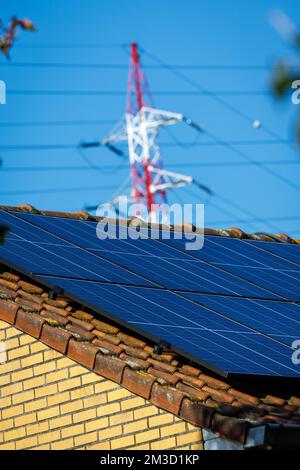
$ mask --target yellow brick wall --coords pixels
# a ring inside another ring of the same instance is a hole
[[[201,430],[150,404],[146,400],[135,395],[111,381],[103,378],[13,327],[0,320],[0,341],[4,341],[6,360],[0,366],[0,449],[97,449],[141,449],[146,450],[163,449],[203,449]]]

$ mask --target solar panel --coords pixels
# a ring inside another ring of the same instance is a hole
[[[300,377],[300,370],[291,363],[291,349],[263,335],[203,308],[171,292],[150,288],[121,286],[56,278],[55,283],[64,289],[66,294],[76,298],[80,302],[87,304],[93,309],[120,323],[131,326],[135,331],[146,333],[154,340],[163,339],[171,344],[172,348],[188,356],[193,360],[225,375],[231,374],[266,375],[290,377]],[[54,279],[43,276],[43,280],[49,283],[54,283]]]
[[[151,285],[152,283],[124,269],[105,260],[95,256],[67,242],[56,237],[49,233],[27,223],[11,215],[0,212],[0,223],[4,223],[10,227],[10,232],[0,250],[2,260],[25,270],[29,273],[38,274],[43,274],[64,276],[73,278],[108,281],[112,282],[127,283],[134,285]]]
[[[300,266],[300,245],[293,244],[279,243],[259,241],[253,240],[245,240],[246,243],[262,250],[269,252],[278,256],[278,261],[283,263],[285,259],[289,261],[294,265]]]
[[[299,334],[296,333],[300,331],[300,306],[289,302],[259,300],[219,296],[206,295],[191,293],[185,293],[184,296],[204,306],[220,313],[226,317],[234,320],[240,323],[278,340],[290,346],[295,339],[299,339]]]
[[[162,232],[158,232],[159,240],[145,239],[146,233],[142,228],[144,239],[106,239],[100,240],[95,233],[103,237],[105,226],[93,222],[0,211],[0,222],[10,226],[11,230],[4,244],[0,246],[0,257],[3,262],[33,276],[42,283],[63,288],[67,295],[104,316],[156,341],[162,339],[170,343],[172,348],[199,364],[223,375],[236,374],[300,378],[300,369],[291,362],[292,351],[290,341],[300,330],[295,308],[300,308],[289,302],[280,302],[277,286],[268,289],[258,273],[264,268],[267,281],[272,284],[272,275],[294,272],[291,295],[299,295],[300,270],[297,266],[272,254],[246,244],[239,240],[222,239],[217,237],[206,237],[203,250],[189,252],[185,251],[184,240],[162,240]],[[255,281],[244,280],[250,270],[256,273]],[[125,236],[128,229],[120,226],[121,235]],[[271,307],[274,313],[268,316]],[[233,268],[237,274],[230,273]]]
[[[300,301],[300,267],[292,263],[286,259],[280,258],[269,252],[258,249],[255,245],[250,244],[240,240],[230,238],[210,236],[205,236],[205,241],[202,249],[190,252],[193,257],[207,262],[211,265],[221,268],[226,271],[251,282],[285,299],[293,301]],[[185,240],[178,240],[172,239],[164,242],[180,250],[184,250]]]
[[[173,289],[180,289],[198,292],[228,294],[243,296],[265,298],[276,298],[276,295],[266,291],[260,287],[248,282],[204,261],[200,262],[185,253],[152,239],[123,239],[115,240],[106,238],[101,240],[96,236],[96,226],[98,235],[104,234],[104,224],[99,223],[57,218],[27,214],[21,214],[23,219],[57,235],[67,241],[73,243],[124,267],[166,288]],[[124,232],[131,229],[121,228]]]

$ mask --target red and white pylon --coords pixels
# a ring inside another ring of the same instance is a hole
[[[149,221],[157,221],[155,208],[167,203],[167,190],[195,182],[193,177],[164,170],[157,138],[158,132],[160,127],[174,124],[183,121],[199,130],[201,128],[181,114],[165,111],[152,107],[150,95],[139,56],[137,43],[132,43],[131,47],[127,99],[127,106],[125,118],[125,122],[106,137],[101,143],[107,145],[126,140],[128,145],[132,184],[132,199],[135,203],[140,204],[147,208]]]

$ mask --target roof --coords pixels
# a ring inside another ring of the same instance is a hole
[[[300,395],[287,384],[284,390],[271,382],[252,385],[221,380],[209,371],[195,367],[185,358],[170,350],[157,354],[151,342],[146,341],[117,324],[105,321],[96,313],[64,296],[60,295],[53,299],[47,287],[15,271],[4,266],[0,267],[0,318],[64,354],[100,375],[118,383],[132,392],[147,399],[153,404],[170,412],[195,425],[203,427],[230,439],[244,443],[251,428],[264,425],[300,425]],[[75,214],[39,212],[43,214],[92,220],[91,215],[81,212]],[[238,229],[231,229],[220,235],[227,236],[248,236]],[[279,242],[298,242],[281,235],[274,238]],[[16,210],[27,211],[35,211],[31,206],[23,206]],[[275,239],[270,235],[262,235],[268,239]]]

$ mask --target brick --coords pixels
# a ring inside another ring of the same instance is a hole
[[[10,339],[5,341],[5,347],[6,351],[19,347],[19,337],[14,337]]]
[[[14,424],[13,419],[8,419],[6,420],[0,420],[0,431],[5,431],[12,428]]]
[[[71,400],[74,400],[80,398],[86,397],[94,394],[94,389],[93,385],[89,385],[80,387],[77,389],[70,392],[71,396]]]
[[[7,385],[7,386],[2,388],[1,393],[2,397],[8,396],[9,395],[13,395],[23,390],[22,383],[18,383]]]
[[[90,432],[92,433],[88,433],[81,436],[75,437],[74,442],[75,440],[75,446],[83,445],[89,443],[93,442],[97,440],[97,432]]]
[[[38,437],[38,443],[41,444],[42,444],[55,441],[60,439],[60,431],[56,430],[58,431],[52,431],[45,434],[39,434]]]
[[[74,366],[74,362],[70,359],[68,357],[62,356],[60,355],[58,359],[57,358],[56,366],[57,364],[57,369],[69,368]]]
[[[93,383],[97,384],[97,385],[102,381],[101,377],[96,374],[90,373],[88,372],[90,371],[85,370],[85,374],[83,375],[81,375],[81,381],[83,385]],[[70,373],[71,375],[71,372]]]
[[[8,431],[6,431],[4,435],[5,441],[16,440],[25,436],[26,435],[26,431],[24,426],[23,428],[16,428],[12,430]]]
[[[42,329],[40,338],[42,342],[53,348],[58,351],[64,354],[66,353],[68,343],[72,335],[68,332],[59,328],[53,327],[47,324],[44,324]]]
[[[184,397],[183,393],[177,390],[168,387],[164,387],[159,385],[155,383],[152,388],[151,395],[150,399],[151,403],[160,408],[162,408],[172,413],[177,414],[179,413],[180,406],[182,401]]]
[[[48,350],[48,346],[45,345],[39,341],[34,342],[36,343],[30,345],[30,354],[34,354],[39,352],[46,351]]]
[[[15,425],[16,427],[21,426],[22,426],[36,422],[37,417],[36,413],[29,413],[31,414],[27,414],[20,416],[19,416],[14,419]]]
[[[0,369],[0,374],[7,374],[15,370],[17,370],[21,368],[21,361],[19,360],[16,360],[8,362],[5,364],[1,364]]]
[[[83,403],[84,408],[95,407],[96,407],[107,402],[105,395],[94,395],[87,398],[84,398]]]
[[[68,369],[64,369],[60,370],[55,370],[54,372],[48,373],[47,378],[47,382],[48,384],[54,382],[62,381],[66,379],[68,379]],[[65,382],[60,382],[59,386],[60,385],[64,383]],[[78,381],[77,382],[78,384]]]
[[[95,443],[97,444],[88,445],[86,448],[88,450],[110,450],[110,442],[108,441],[104,441],[106,442]]]
[[[16,450],[26,449],[38,445],[38,440],[37,436],[32,436],[24,439],[21,439],[15,442],[16,448]]]
[[[198,402],[193,402],[186,398],[185,398],[182,403],[180,411],[180,417],[185,420],[190,422],[197,426],[205,427],[206,428],[210,428],[213,416],[215,412],[214,408],[209,407]]]
[[[54,384],[50,385],[37,388],[35,391],[35,398],[38,398],[50,395],[56,394],[58,389],[57,384]]]
[[[35,388],[43,386],[45,383],[45,377],[43,376],[38,376],[25,381],[23,383],[24,390],[34,389]]]
[[[95,385],[95,393],[102,393],[110,390],[119,389],[120,387],[120,386],[113,382],[100,378],[100,382],[96,384]],[[99,380],[99,377],[98,378]]]
[[[117,389],[107,393],[107,400],[108,402],[112,402],[118,400],[129,397],[132,395],[129,391],[123,388],[119,388]]]
[[[134,444],[134,437],[132,436],[128,436],[117,439],[113,439],[110,444],[111,444],[111,449],[122,449],[130,446]]]
[[[81,400],[77,400],[72,402],[70,401],[61,405],[60,407],[61,411],[61,414],[72,413],[75,411],[77,411],[83,408],[83,401]]]
[[[165,424],[169,424],[173,422],[174,420],[174,415],[173,415],[169,413],[164,413],[157,416],[151,417],[150,417],[148,421],[149,423],[149,427],[152,427],[161,426]]]
[[[74,442],[72,438],[68,438],[70,439],[67,439],[55,442],[51,444],[51,450],[63,450],[72,449],[74,446]]]
[[[203,438],[202,436],[202,432],[200,429],[193,432],[182,434],[184,435],[176,436],[176,439],[177,445],[184,445],[190,443],[194,443],[198,441],[200,443],[202,443]]]
[[[64,438],[79,435],[84,433],[84,424],[76,424],[78,425],[73,425],[68,427],[64,429],[61,429],[61,434],[63,439]]]
[[[28,356],[21,359],[21,364],[22,368],[28,367],[33,365],[43,363],[43,355],[42,353],[38,353],[33,355],[28,355]],[[34,370],[35,372],[35,369]]]
[[[108,428],[109,424],[109,421],[107,417],[103,417],[105,418],[96,419],[89,421],[85,423],[85,431],[88,432],[105,428]]]
[[[73,422],[76,423],[89,420],[95,418],[96,418],[96,410],[94,409],[88,409],[90,410],[86,410],[73,414]]]
[[[126,400],[122,400],[121,403],[121,407],[122,411],[125,410],[132,409],[138,407],[144,406],[145,405],[145,401],[143,398],[139,397],[133,397],[131,398]]]
[[[47,397],[47,402],[48,406],[50,406],[67,402],[71,401],[70,400],[70,392],[66,391],[67,392],[62,392],[54,395],[52,396]]]
[[[141,419],[143,420],[134,421],[130,423],[126,424],[124,424],[123,429],[123,433],[126,434],[135,433],[137,432],[148,428],[147,421],[147,419]]]
[[[172,449],[176,447],[176,442],[174,437],[172,437],[165,439],[161,439],[158,441],[153,442],[150,444],[151,450],[165,450]]]
[[[96,354],[99,352],[99,349],[91,344],[80,342],[72,338],[68,345],[68,349],[67,353],[70,358],[75,361],[86,367],[92,369],[94,366]]]
[[[135,436],[136,443],[138,444],[144,442],[148,442],[152,440],[158,439],[160,437],[159,434],[159,429],[153,429],[141,433],[137,433]]]
[[[34,399],[34,394],[33,390],[28,390],[24,392],[23,392],[13,395],[13,405],[26,402]]]
[[[0,450],[15,450],[16,446],[15,442],[8,442],[10,443],[1,444],[0,446]]]
[[[24,345],[26,346],[19,347],[19,348],[8,351],[8,359],[9,361],[14,359],[29,355],[30,350],[28,345]]]
[[[149,405],[147,406],[146,406],[136,410],[134,410],[134,419],[139,419],[145,417],[156,415],[160,414],[159,413],[159,409],[153,406]]]
[[[126,412],[118,413],[109,417],[110,426],[111,426],[119,424],[127,423],[134,420],[134,416],[132,411],[129,412]]]
[[[62,382],[59,382],[58,387],[58,388],[60,392],[63,391],[78,387],[80,387],[81,384],[80,379],[79,377],[75,377]]]
[[[26,426],[26,431],[27,435],[31,435],[38,434],[48,431],[49,427],[47,420],[42,422],[38,422],[34,424]]]
[[[19,341],[20,339],[20,344],[21,346],[27,344],[35,343],[36,341],[36,339],[27,335],[21,335]]]
[[[121,383],[124,369],[125,369],[126,365],[123,361],[110,357],[103,356],[99,354],[97,354],[94,367],[95,371],[101,375],[118,383]]]
[[[112,404],[103,405],[97,408],[97,417],[105,416],[109,416],[112,414],[120,411],[120,403],[116,402]]]
[[[25,403],[25,412],[35,411],[39,409],[46,408],[47,406],[47,402],[45,398],[43,398],[41,399],[32,401],[32,402]]]
[[[248,429],[250,425],[248,421],[232,417],[223,416],[219,413],[215,413],[212,420],[212,432],[218,432],[229,439],[243,443],[245,443],[246,438]]]
[[[36,376],[43,374],[47,374],[46,375],[48,381],[48,374],[52,371],[56,370],[56,362],[54,361],[50,362],[41,364],[43,365],[38,365],[33,368],[34,374]],[[38,354],[34,356],[40,356],[42,360],[41,363],[43,360],[43,354]],[[35,362],[35,360],[33,358],[31,362],[33,365]]]
[[[4,408],[8,408],[6,407],[11,406],[12,398],[11,396],[8,396],[4,398],[0,398],[0,410]]]
[[[43,410],[37,412],[38,421],[40,421],[46,419],[51,418],[60,414],[59,406],[55,406],[53,407],[47,408]]]
[[[69,370],[69,373],[70,377],[74,377],[79,375],[83,375],[85,374],[89,375],[87,370],[83,367],[79,365],[74,365],[76,366],[72,366]],[[96,380],[98,380],[98,377],[96,377]]]
[[[180,422],[175,423],[168,426],[165,426],[160,429],[160,433],[161,437],[173,436],[176,434],[184,433],[186,430],[185,422],[184,421],[180,421]]]
[[[65,426],[70,426],[68,425],[72,424],[72,419],[71,415],[67,416],[63,416],[49,420],[49,427],[50,429],[61,428]]]

